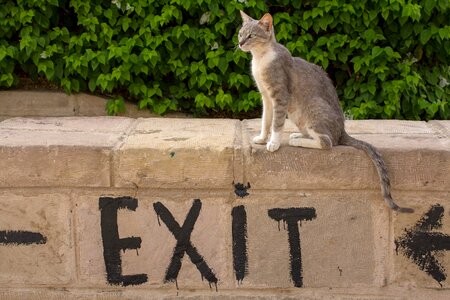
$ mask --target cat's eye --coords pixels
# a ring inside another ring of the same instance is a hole
[[[254,34],[250,34],[248,37],[248,38],[252,38],[256,36]]]

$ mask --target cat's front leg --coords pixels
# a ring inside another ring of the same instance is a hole
[[[271,152],[277,151],[279,148],[281,144],[282,131],[283,131],[286,115],[286,113],[280,110],[279,112],[275,111],[273,121],[271,135],[271,137],[269,141],[266,146],[267,150]]]
[[[263,103],[263,107],[262,120],[261,131],[259,135],[253,138],[253,142],[257,144],[266,144],[270,128],[271,128],[273,116],[273,108],[272,104],[270,100],[266,100],[267,98],[263,96],[262,95]]]
[[[273,97],[273,117],[271,131],[271,137],[269,141],[266,146],[267,150],[271,152],[277,151],[281,145],[281,141],[282,133],[286,119],[287,113],[288,97],[287,93],[283,91],[279,91],[275,90]]]
[[[268,151],[273,152],[277,151],[279,148],[281,144],[281,132],[272,132],[271,137],[271,138],[267,144],[266,147]]]

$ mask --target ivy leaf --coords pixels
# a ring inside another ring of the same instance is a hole
[[[96,82],[93,78],[89,80],[88,86],[90,91],[93,92],[94,92],[97,86],[96,83]]]
[[[372,29],[367,29],[363,34],[363,36],[369,43],[373,41],[374,39],[375,41],[376,36],[376,32]]]
[[[219,61],[218,66],[220,70],[223,74],[226,73],[226,72],[228,68],[228,63],[225,58],[224,59],[223,57],[219,59]]]
[[[425,12],[429,15],[431,14],[431,12],[436,5],[436,0],[427,0],[429,1],[424,1],[423,3]]]
[[[372,57],[372,58],[376,58],[378,56],[385,51],[383,50],[385,49],[383,49],[378,46],[376,46],[372,48],[372,53],[371,51]]]
[[[322,46],[326,44],[328,40],[328,38],[324,36],[320,37],[319,38],[316,43],[316,44],[318,47]]]
[[[106,104],[106,108],[108,115],[117,115],[120,113],[124,113],[126,109],[125,104],[123,98],[119,97],[121,98],[112,99],[108,100]]]
[[[6,48],[3,46],[1,46],[0,49],[0,62],[6,57],[7,53]]]
[[[14,81],[14,78],[12,74],[2,74],[0,77],[0,83],[5,82],[7,87],[13,86],[12,85]]]
[[[420,38],[419,38],[422,45],[425,45],[428,41],[431,38],[432,34],[431,30],[427,29],[423,30],[420,34]]]

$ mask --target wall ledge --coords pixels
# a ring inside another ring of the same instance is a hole
[[[17,117],[52,117],[87,116],[91,117],[98,116],[107,116],[106,110],[107,98],[85,93],[74,93],[69,95],[63,92],[58,91],[38,90],[4,90],[0,92],[0,102],[2,105],[0,112],[0,120]],[[122,115],[130,118],[146,117],[160,117],[148,110],[139,110],[136,104],[125,102],[126,111]],[[169,113],[168,116],[179,118],[187,117],[187,114],[177,113]]]
[[[3,156],[15,159],[6,159],[0,182],[1,187],[20,187],[43,186],[76,187],[162,188],[229,189],[232,183],[251,183],[253,189],[378,189],[378,176],[368,157],[363,152],[347,146],[339,146],[327,151],[291,147],[287,145],[288,135],[296,130],[288,120],[283,137],[281,149],[274,153],[267,152],[264,146],[252,144],[251,139],[259,130],[260,120],[188,119],[155,118],[133,119],[123,117],[52,117],[48,118],[11,118],[0,123],[0,145]],[[389,120],[346,121],[347,131],[355,137],[371,143],[381,151],[387,164],[393,188],[400,190],[423,190],[450,191],[450,179],[448,172],[450,165],[450,121],[421,122]],[[48,170],[49,161],[53,161],[52,170]],[[93,165],[99,172],[92,174]],[[68,172],[69,167],[76,172]]]

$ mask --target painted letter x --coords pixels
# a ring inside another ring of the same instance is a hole
[[[201,209],[202,204],[199,199],[195,199],[192,206],[187,215],[182,227],[180,227],[178,222],[174,218],[170,211],[161,203],[157,202],[153,204],[155,211],[158,216],[166,225],[169,230],[174,236],[177,241],[176,245],[174,249],[170,264],[166,271],[165,282],[169,281],[176,282],[182,263],[183,258],[185,253],[189,256],[193,264],[195,264],[202,276],[202,278],[206,278],[210,284],[217,284],[217,278],[202,256],[198,252],[198,251],[192,244],[190,240],[191,234]]]

